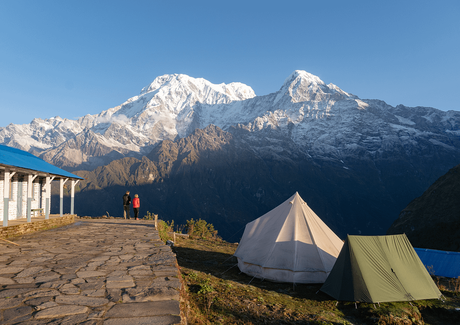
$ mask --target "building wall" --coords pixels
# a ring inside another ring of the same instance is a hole
[[[66,225],[73,223],[76,215],[66,215],[66,216],[44,220],[37,221],[24,223],[17,225],[4,227],[0,227],[0,237],[5,238],[24,235],[24,234],[34,232],[39,230],[43,230]]]
[[[15,175],[11,181],[10,192],[10,196],[8,210],[9,211],[8,216],[8,220],[18,219],[17,218],[17,207],[18,187],[18,179]]]
[[[8,201],[8,220],[13,220],[27,217],[28,199],[28,175],[24,173],[13,174],[11,180]],[[46,200],[49,195],[49,209],[51,206],[51,197],[47,190],[51,190],[51,186],[47,189],[46,182],[46,177],[36,177],[32,183],[32,197],[30,209],[43,209],[41,213],[46,214]],[[3,173],[0,172],[0,220],[3,221],[4,213],[4,186],[5,182]]]
[[[13,220],[21,218],[25,218],[27,215],[27,200],[28,190],[27,192],[28,183],[26,179],[18,176],[14,175],[11,181],[10,190],[11,188],[8,203],[8,220]],[[41,195],[42,186],[37,177],[32,184],[33,192],[33,196],[31,204],[31,209],[35,209],[45,207],[45,202],[42,206],[42,193]],[[0,195],[1,199],[0,208],[0,220],[3,220],[4,206],[4,180],[3,177],[0,181]],[[21,210],[18,214],[18,205],[21,204]],[[19,184],[20,182],[22,185],[21,187]],[[21,191],[21,196],[19,192],[19,191]],[[43,198],[44,201],[44,195]]]
[[[31,205],[31,209],[36,209],[41,208],[40,203],[41,192],[40,194],[41,187],[38,178],[36,178],[33,182],[33,192]]]

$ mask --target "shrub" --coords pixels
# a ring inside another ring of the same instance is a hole
[[[154,213],[150,213],[148,210],[147,213],[144,217],[144,220],[153,220],[155,219],[155,215]]]
[[[204,220],[200,219],[199,220],[195,220],[192,218],[191,220],[187,220],[186,229],[187,227],[187,233],[188,233],[190,237],[196,237],[205,239],[206,238],[217,237],[217,231],[215,230],[213,225],[208,223]]]
[[[211,285],[208,283],[203,283],[201,286],[200,291],[199,289],[198,294],[204,294],[212,292],[216,291],[215,290],[212,285]]]
[[[158,232],[160,237],[162,241],[166,242],[168,240],[172,239],[170,235],[168,233],[173,231],[174,225],[174,220],[173,220],[170,222],[159,220],[158,223]]]

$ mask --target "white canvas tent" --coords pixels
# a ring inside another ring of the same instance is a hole
[[[293,196],[277,207],[255,220],[247,224],[241,240],[234,255],[238,260],[238,267],[242,272],[255,277],[280,282],[305,283],[324,283],[332,268],[343,245],[342,241],[311,209],[296,192]]]

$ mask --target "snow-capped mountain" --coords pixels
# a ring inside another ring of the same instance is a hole
[[[139,95],[131,98],[119,106],[107,110],[95,115],[87,115],[76,120],[63,119],[59,117],[44,120],[35,118],[30,124],[22,125],[11,124],[4,128],[0,128],[0,143],[32,152],[61,167],[75,167],[79,166],[96,167],[122,155],[137,155],[148,152],[159,141],[184,136],[188,134],[194,118],[194,111],[197,105],[221,106],[235,101],[239,101],[255,97],[254,91],[249,87],[240,83],[223,84],[215,85],[203,79],[197,79],[179,74],[159,76],[148,86],[143,88]]]
[[[205,80],[177,74],[160,76],[125,103],[95,115],[86,115],[74,121],[57,117],[45,120],[35,119],[29,124],[0,127],[0,143],[30,151],[56,165],[77,173],[86,179],[81,184],[82,213],[105,213],[105,208],[117,206],[117,195],[121,187],[137,188],[143,196],[149,197],[150,211],[160,211],[163,216],[173,218],[203,218],[230,232],[266,212],[297,191],[317,213],[340,234],[369,234],[384,233],[405,206],[448,170],[460,163],[460,112],[424,107],[391,106],[380,100],[362,99],[331,84],[326,84],[316,76],[304,71],[294,71],[282,84],[279,91],[263,96],[256,96],[251,88],[241,83],[215,85]],[[100,198],[93,204],[89,203],[95,194]]]
[[[0,143],[30,151],[58,166],[73,170],[80,168],[90,169],[124,156],[139,157],[148,153],[159,141],[185,137],[196,129],[212,124],[224,130],[241,129],[249,131],[248,141],[262,138],[267,139],[267,131],[271,132],[270,137],[292,141],[299,151],[314,157],[344,161],[348,157],[367,157],[373,159],[397,148],[412,151],[419,146],[420,142],[449,151],[459,152],[460,144],[460,112],[454,111],[447,112],[425,107],[409,108],[402,105],[393,107],[380,100],[365,100],[342,90],[334,84],[326,84],[316,76],[304,71],[294,71],[285,81],[279,91],[265,96],[257,96],[250,87],[240,83],[221,84],[216,85],[202,79],[179,74],[165,75],[157,78],[149,85],[143,88],[138,96],[134,96],[119,106],[111,108],[96,115],[87,115],[75,120],[64,119],[57,117],[44,120],[35,118],[30,124],[20,125],[11,124],[0,129]],[[258,146],[276,152],[278,142],[270,141]]]

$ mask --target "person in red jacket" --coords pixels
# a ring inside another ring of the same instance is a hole
[[[140,200],[137,193],[135,196],[133,200],[132,201],[134,213],[134,218],[137,220],[139,220],[138,217],[140,205]]]

